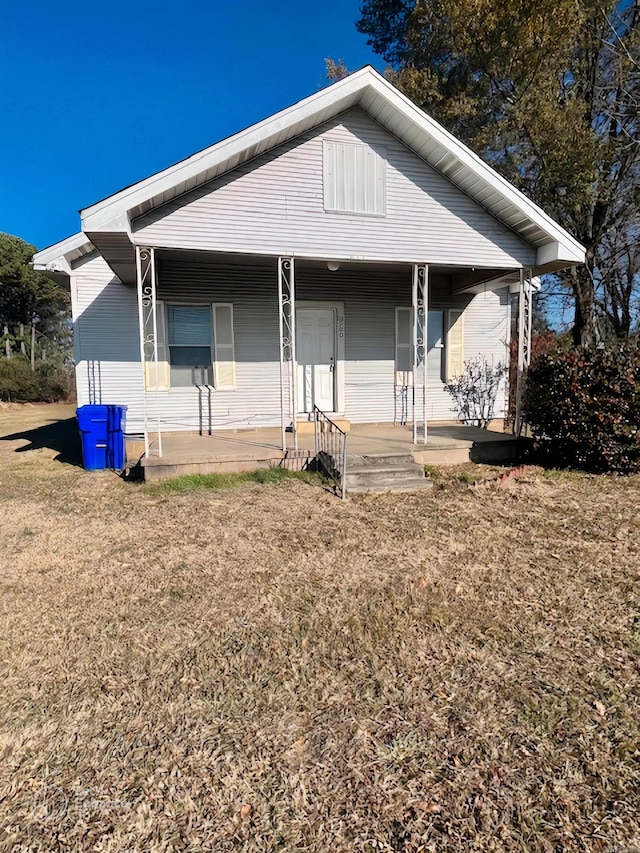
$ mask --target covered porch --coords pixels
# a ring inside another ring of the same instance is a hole
[[[138,463],[144,468],[145,480],[160,480],[187,474],[247,471],[262,467],[284,467],[294,470],[304,470],[316,456],[316,439],[313,422],[298,425],[297,448],[282,449],[280,428],[276,427],[236,430],[218,430],[210,435],[174,433],[164,435],[162,458],[152,452],[146,457],[143,441],[129,441],[127,447],[128,465],[133,466]],[[497,429],[485,429],[453,423],[430,425],[426,443],[415,444],[412,425],[374,424],[353,424],[347,433],[345,443],[347,463],[364,458],[383,460],[409,456],[420,465],[461,464],[470,461],[497,464],[507,464],[517,461],[522,449],[521,440]]]
[[[526,366],[530,328],[531,270],[461,268],[412,263],[238,255],[137,247],[136,274],[141,359],[143,363],[145,468],[160,468],[176,455],[182,459],[203,453],[243,464],[249,447],[261,447],[264,460],[304,458],[314,449],[313,430],[308,428],[316,406],[338,423],[354,424],[349,441],[350,450],[361,441],[373,442],[371,452],[407,451],[407,445],[435,450],[487,443],[483,436],[462,436],[459,424],[454,435],[431,433],[431,420],[453,415],[442,388],[451,371],[459,370],[465,357],[464,340],[449,334],[476,294],[520,291],[521,367]],[[210,364],[193,369],[193,379],[174,388],[171,339],[167,339],[167,310],[174,314],[188,304],[204,313],[209,305],[215,309]],[[466,323],[475,348],[485,346],[490,334],[503,351],[509,334],[509,302],[505,302],[498,313],[502,326],[496,330],[495,306],[485,309],[484,328]],[[301,352],[305,340],[300,321],[311,317],[316,324],[327,318],[329,354],[322,351],[322,329],[316,331],[320,347],[312,356]],[[432,314],[440,321],[441,343],[430,343]],[[218,328],[218,315],[228,318],[228,329]],[[329,393],[317,393],[323,383],[329,387]],[[198,429],[200,436],[184,435]]]

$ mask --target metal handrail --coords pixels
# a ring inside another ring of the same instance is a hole
[[[315,456],[334,483],[340,490],[342,499],[346,499],[346,478],[347,456],[346,451],[347,433],[343,430],[314,404],[313,410],[314,422]]]

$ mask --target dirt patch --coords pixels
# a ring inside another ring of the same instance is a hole
[[[20,437],[0,441],[1,662],[0,806],[3,848],[33,850],[312,850],[316,851],[523,850],[640,850],[640,605],[640,479],[529,472],[526,488],[445,489],[431,493],[355,497],[343,503],[310,484],[292,481],[170,494],[64,463],[58,450]],[[0,413],[0,437],[39,429],[27,409]],[[42,408],[39,421],[65,420]]]

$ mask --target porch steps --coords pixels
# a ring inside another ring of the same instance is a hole
[[[424,469],[422,465],[415,462],[410,454],[352,455],[347,455],[346,480],[346,494],[353,493],[413,492],[431,488],[433,483],[425,477]]]

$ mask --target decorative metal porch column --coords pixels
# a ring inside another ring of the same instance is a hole
[[[523,424],[522,407],[522,398],[525,376],[530,364],[531,354],[532,319],[533,307],[532,270],[521,269],[518,306],[518,355],[516,389],[516,407],[514,429],[516,435],[520,436]]]
[[[427,444],[427,353],[428,313],[429,285],[429,265],[414,264],[413,269],[412,304],[413,358],[413,443],[417,444],[419,440],[419,423],[417,415],[416,397],[422,397],[422,443]],[[422,372],[421,382],[418,384],[418,373],[421,366]]]
[[[283,451],[287,450],[286,432],[287,428],[287,421],[290,419],[293,436],[293,448],[297,450],[298,446],[297,433],[297,398],[296,389],[297,371],[296,348],[295,313],[295,278],[294,259],[290,257],[278,257],[278,289],[279,311],[280,353],[280,382],[282,447]],[[288,398],[285,402],[285,375],[287,379]]]
[[[155,416],[157,436],[157,455],[162,458],[162,445],[160,403],[158,391],[158,349],[157,345],[158,335],[155,253],[154,249],[136,246],[137,287],[140,341],[140,352],[143,375],[143,392],[145,457],[150,456],[149,425],[151,420],[148,409],[148,389],[155,387]]]

